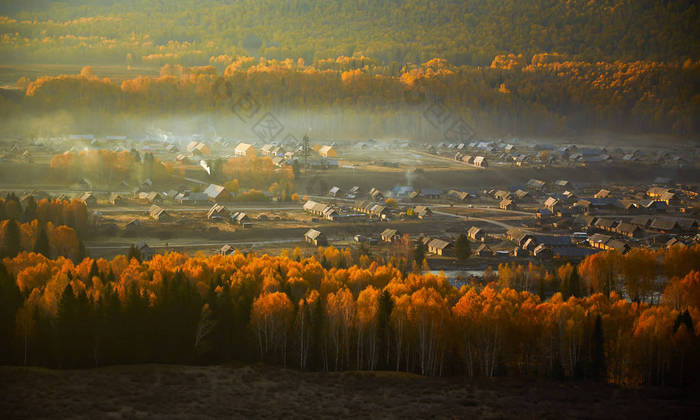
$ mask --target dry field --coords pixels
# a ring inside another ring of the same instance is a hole
[[[58,371],[32,368],[0,367],[1,387],[0,411],[7,419],[40,418],[270,418],[529,418],[535,419],[594,418],[690,418],[700,407],[700,403],[690,397],[691,392],[665,388],[626,389],[583,382],[560,382],[523,378],[505,378],[470,380],[462,378],[426,378],[413,375],[382,372],[310,373],[263,366],[221,366],[201,367],[154,365],[135,365],[82,370]]]

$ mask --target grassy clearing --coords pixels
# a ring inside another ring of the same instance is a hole
[[[700,407],[700,403],[690,397],[692,392],[665,388],[626,389],[585,382],[559,382],[528,378],[467,379],[463,378],[431,378],[392,372],[367,372],[311,373],[257,365],[192,366],[136,365],[83,370],[56,371],[36,368],[0,367],[4,397],[0,402],[0,410],[9,418],[201,418],[286,417],[305,418],[350,417],[395,418],[651,418],[657,417],[688,418]]]

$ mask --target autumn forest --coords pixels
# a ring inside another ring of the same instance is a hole
[[[591,256],[577,266],[566,265],[553,272],[539,266],[501,265],[495,275],[486,273],[482,282],[464,282],[459,288],[441,275],[426,274],[414,257],[377,260],[348,249],[320,248],[314,256],[303,258],[299,249],[277,256],[236,253],[232,256],[190,257],[176,253],[155,256],[151,261],[141,261],[137,250],[111,260],[48,258],[41,254],[24,252],[4,259],[0,271],[2,362],[64,368],[101,366],[117,363],[219,363],[233,360],[258,361],[310,370],[395,370],[430,375],[498,376],[517,375],[600,380],[623,384],[685,384],[697,381],[700,314],[700,246],[657,252],[640,251],[622,256],[613,251]]]
[[[700,4],[688,0],[0,0],[0,388],[0,412],[14,418],[687,418],[700,410],[700,139]]]

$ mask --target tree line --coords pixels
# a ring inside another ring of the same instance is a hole
[[[699,128],[697,95],[700,64],[691,60],[681,63],[664,63],[648,61],[591,63],[560,54],[537,54],[529,60],[521,55],[497,56],[488,67],[455,66],[443,59],[432,59],[420,65],[395,69],[360,58],[340,57],[322,66],[307,65],[302,61],[237,58],[227,66],[222,75],[215,66],[189,68],[165,65],[158,76],[140,76],[119,82],[95,76],[89,68],[76,75],[44,76],[23,84],[25,94],[15,99],[0,97],[0,106],[10,115],[42,115],[58,111],[87,112],[104,119],[127,115],[180,115],[186,113],[207,113],[235,118],[246,112],[244,107],[269,109],[279,115],[294,110],[299,114],[295,120],[311,120],[321,114],[340,126],[369,127],[370,131],[423,134],[446,131],[454,121],[444,120],[444,127],[432,127],[426,116],[427,109],[439,104],[437,119],[442,120],[451,115],[459,116],[481,133],[526,135],[580,133],[599,128],[640,133],[656,132],[695,136]]]
[[[149,262],[121,255],[111,260],[87,258],[77,263],[65,258],[48,259],[42,255],[24,252],[3,260],[0,269],[2,362],[63,368],[99,366],[118,363],[220,363],[234,360],[257,361],[310,370],[394,370],[430,375],[504,376],[518,375],[599,380],[623,384],[684,384],[697,383],[700,317],[700,245],[685,250],[658,254],[659,273],[667,273],[659,300],[624,299],[624,290],[604,293],[588,266],[605,265],[602,260],[588,260],[574,269],[580,272],[581,294],[556,292],[546,298],[484,275],[484,280],[456,285],[444,276],[425,273],[404,258],[374,259],[357,251],[327,247],[304,259],[299,249],[277,256],[236,253],[228,256],[192,257],[176,253],[157,255]],[[555,274],[564,285],[570,269]],[[525,271],[542,271],[532,266]]]
[[[23,251],[34,252],[49,257],[63,256],[79,261],[86,257],[86,251],[81,238],[88,232],[88,216],[86,204],[80,200],[42,199],[37,202],[31,194],[20,200],[14,193],[10,193],[4,198],[0,197],[0,257],[13,257]]]

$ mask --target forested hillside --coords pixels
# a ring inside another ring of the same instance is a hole
[[[218,56],[258,55],[273,59],[302,58],[308,62],[341,56],[366,55],[386,64],[422,63],[436,57],[444,58],[457,65],[487,65],[498,54],[522,54],[528,59],[535,53],[554,52],[574,55],[586,61],[639,60],[679,61],[700,58],[700,14],[694,0],[465,0],[436,0],[428,2],[417,0],[236,0],[185,0],[174,2],[158,0],[80,0],[58,1],[34,0],[22,2],[2,2],[0,14],[7,16],[0,20],[0,54],[6,62],[145,64],[175,63],[189,65],[201,65]]]
[[[700,99],[700,62],[669,64],[653,62],[588,63],[557,54],[537,54],[529,61],[518,55],[497,56],[488,67],[454,66],[438,58],[410,69],[396,71],[367,57],[343,57],[320,61],[315,65],[305,65],[302,59],[281,61],[238,57],[222,71],[215,66],[186,68],[178,65],[164,65],[159,76],[140,76],[120,82],[100,77],[87,67],[79,74],[23,80],[18,84],[25,92],[18,98],[0,98],[0,107],[8,116],[42,115],[58,111],[71,111],[99,124],[122,116],[159,115],[216,115],[236,121],[235,113],[244,98],[282,115],[289,110],[304,114],[299,118],[282,118],[286,125],[316,118],[333,125],[345,135],[434,137],[424,131],[428,124],[425,109],[436,101],[444,104],[447,111],[461,114],[479,135],[541,135],[582,133],[598,129],[621,130],[640,133],[671,133],[682,136],[695,136],[699,131]],[[41,133],[42,128],[34,124],[31,128]],[[99,130],[98,125],[82,129]]]

